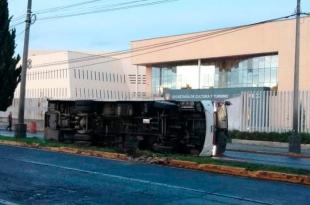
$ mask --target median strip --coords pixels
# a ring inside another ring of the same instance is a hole
[[[6,137],[0,137],[0,144],[7,145],[42,149],[42,150],[87,156],[99,157],[101,158],[121,160],[130,160],[139,162],[169,166],[202,171],[246,177],[258,179],[286,182],[299,184],[310,185],[310,174],[308,170],[290,168],[250,163],[226,161],[204,157],[200,157],[189,155],[163,154],[154,153],[147,151],[139,151],[133,156],[115,151],[116,150],[97,147],[79,147],[69,144],[65,144],[47,141],[33,138],[27,139],[18,139]]]

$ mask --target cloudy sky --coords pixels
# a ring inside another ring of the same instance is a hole
[[[129,5],[125,2],[135,2],[134,5],[149,2],[154,2],[159,0],[132,1],[134,0],[94,0],[90,3],[77,7],[46,10],[47,9],[85,2],[91,0],[33,0],[33,10],[37,15],[37,20],[31,28],[30,49],[49,50],[57,50],[104,51],[117,50],[129,48],[130,41],[140,39],[169,35],[200,31],[224,27],[240,25],[288,15],[294,13],[296,5],[296,0],[178,0],[156,5],[107,12],[106,8],[112,8],[116,5]],[[17,24],[23,21],[21,16],[25,13],[27,0],[9,0],[10,15],[14,17],[11,25]],[[20,24],[16,26],[17,32],[17,51],[21,53],[22,48],[24,24]],[[66,18],[59,18],[47,20],[42,20],[46,17],[52,17],[69,14],[76,14],[90,11],[91,14]],[[310,12],[310,0],[302,0],[302,8],[304,12]],[[105,10],[105,12],[93,13],[94,9],[100,11]]]

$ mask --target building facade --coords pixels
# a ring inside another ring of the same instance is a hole
[[[127,100],[141,98],[145,98],[145,92],[144,88],[145,80],[145,68],[132,65],[130,59],[122,59],[122,56],[110,57],[104,54],[93,54],[70,51],[61,51],[59,52],[31,52],[29,57],[31,65],[27,71],[26,98],[32,99],[37,98],[60,99],[71,99],[75,100],[82,99],[105,100]],[[17,87],[15,94],[15,98],[19,98],[19,87]]]
[[[142,66],[146,66],[147,79],[146,82],[148,96],[153,97],[161,96],[165,88],[174,89],[182,89],[186,88],[195,89],[224,88],[267,88],[278,91],[293,91],[293,77],[295,57],[295,20],[291,19],[250,26],[224,29],[195,33],[142,40],[132,41],[132,49],[136,51],[132,58],[133,64]],[[310,90],[310,83],[309,79],[310,73],[310,17],[305,17],[301,19],[301,45],[300,68],[300,90]]]

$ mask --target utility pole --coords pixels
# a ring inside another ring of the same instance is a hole
[[[299,113],[298,115],[299,101],[299,75],[300,55],[300,24],[301,4],[301,0],[297,0],[296,29],[295,50],[295,60],[294,77],[294,81],[293,112],[293,132],[289,139],[289,152],[296,153],[300,153],[301,151],[301,138],[298,132],[298,119]]]
[[[22,138],[26,137],[27,126],[24,122],[25,99],[26,83],[26,77],[28,65],[28,56],[29,42],[29,38],[31,22],[31,17],[32,15],[31,10],[32,4],[32,0],[28,0],[27,10],[26,17],[25,33],[24,42],[23,54],[22,67],[21,75],[20,90],[19,106],[18,119],[18,124],[15,125],[15,137],[18,137]]]

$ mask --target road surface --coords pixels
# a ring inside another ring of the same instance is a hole
[[[214,205],[223,204],[293,204],[304,205],[309,204],[308,198],[310,194],[310,188],[302,185],[255,180],[246,178],[214,174],[197,171],[120,161],[109,160],[58,153],[25,148],[19,148],[8,146],[0,146],[0,204],[12,205],[19,204],[122,204],[130,205],[165,204],[173,205],[180,204],[188,205],[193,204],[210,204]]]

